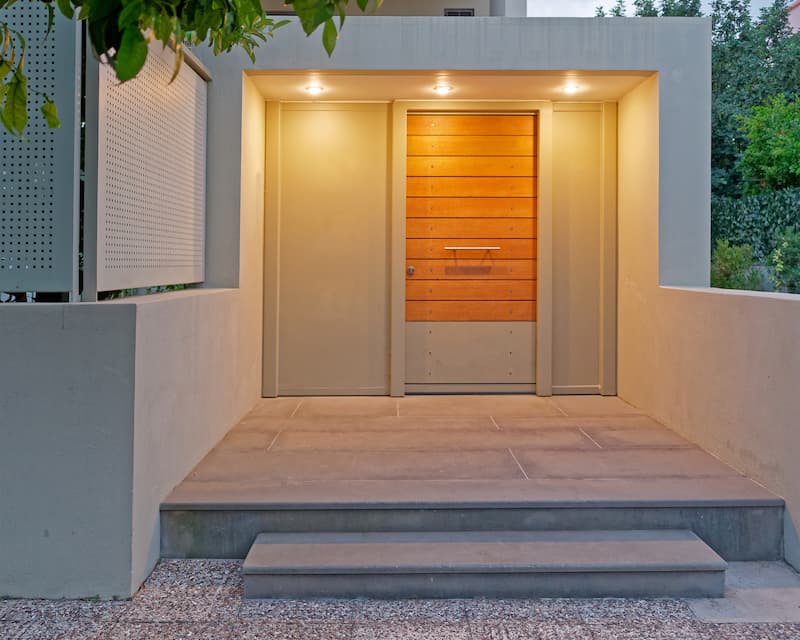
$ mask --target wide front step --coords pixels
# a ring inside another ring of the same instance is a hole
[[[723,597],[726,562],[689,530],[633,530],[629,531],[407,532],[259,534],[243,565],[245,598],[365,597],[386,598],[521,597]]]

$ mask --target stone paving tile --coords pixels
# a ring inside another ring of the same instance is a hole
[[[9,640],[104,640],[125,607],[125,602],[104,602],[60,600],[56,601],[38,600],[16,600],[6,602],[5,622],[0,625],[0,639]]]
[[[564,600],[556,599],[508,599],[476,599],[469,602],[466,607],[467,617],[472,621],[521,621],[557,623],[580,621],[581,617],[566,604]]]
[[[262,619],[239,620],[229,625],[225,640],[351,640],[353,630],[353,623],[348,621],[333,623],[301,621],[283,621]]]
[[[671,599],[636,599],[607,598],[603,599],[588,599],[560,600],[564,610],[571,618],[577,621],[593,623],[608,623],[638,621],[649,621],[665,623],[680,623],[693,622],[696,618],[687,604],[683,601]]]
[[[389,622],[422,621],[451,623],[462,622],[467,619],[467,607],[470,600],[356,600],[354,604],[353,619],[358,621]]]
[[[16,602],[16,600],[0,599],[0,622],[4,621],[7,613],[12,609]]]
[[[589,626],[518,620],[508,622],[492,621],[485,621],[477,623],[472,623],[472,637],[476,640],[595,640],[594,630]],[[644,636],[641,640],[647,640]]]
[[[124,610],[120,619],[124,622],[134,622],[151,623],[228,621],[236,618],[242,605],[242,589],[238,587],[216,586],[181,586],[169,585],[152,587],[146,584]]]
[[[116,621],[128,603],[122,601],[112,602],[77,600],[13,600],[9,601],[12,605],[6,612],[3,622],[30,623],[38,623],[42,622],[63,623],[75,622],[83,620],[104,621]]]
[[[450,623],[423,621],[398,621],[383,623],[356,623],[353,630],[353,640],[471,640],[475,637],[471,633],[469,625],[466,620],[460,623]]]
[[[714,630],[705,625],[698,623],[668,624],[656,621],[644,622],[633,618],[625,622],[586,625],[592,627],[593,640],[715,640]]]
[[[18,640],[107,640],[116,622],[86,619],[69,621],[63,620],[43,620],[26,623],[16,623],[17,633],[12,632],[9,637]],[[3,636],[3,640],[7,638]]]
[[[794,624],[730,624],[708,625],[715,632],[712,638],[722,640],[800,640],[800,624]]]
[[[358,601],[350,600],[247,600],[242,603],[239,615],[242,619],[253,618],[259,618],[288,621],[333,622],[348,621],[354,619]]]
[[[228,586],[237,587],[242,585],[241,568],[242,562],[238,560],[219,560],[192,559],[188,560],[161,560],[145,584],[149,587],[169,586],[178,587],[201,587]]]
[[[4,640],[19,640],[27,627],[31,625],[16,623],[7,623],[0,621],[0,637]]]
[[[127,623],[121,622],[114,626],[103,640],[228,640],[230,636],[228,625],[203,623]]]

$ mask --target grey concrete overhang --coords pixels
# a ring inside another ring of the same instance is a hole
[[[318,70],[471,70],[562,71],[572,69],[590,71],[660,71],[684,69],[687,77],[702,73],[710,63],[710,18],[474,18],[462,21],[436,17],[349,17],[346,22],[333,56],[329,57],[323,50],[319,33],[307,38],[295,23],[276,32],[275,37],[257,51],[256,63],[244,65],[251,70],[313,69]]]

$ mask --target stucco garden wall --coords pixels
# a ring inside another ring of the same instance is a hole
[[[232,146],[236,165],[243,167],[230,199],[209,210],[210,223],[228,224],[235,230],[235,249],[229,246],[224,269],[211,257],[210,278],[237,288],[199,289],[97,303],[22,305],[3,305],[0,309],[0,579],[0,597],[128,597],[137,590],[159,558],[159,506],[163,498],[259,399],[261,378],[264,134],[265,105],[256,90],[239,74],[237,91],[246,134],[237,133]]]
[[[797,395],[800,372],[800,295],[664,287],[659,285],[658,253],[660,244],[658,207],[661,202],[661,218],[672,214],[664,204],[667,175],[657,172],[665,148],[657,133],[659,87],[655,79],[643,84],[620,102],[619,193],[619,395],[788,500],[784,547],[788,561],[800,568],[800,546],[796,525],[800,507],[800,471],[796,453],[800,448]],[[708,220],[707,210],[694,212],[700,218]]]

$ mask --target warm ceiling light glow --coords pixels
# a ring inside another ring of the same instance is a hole
[[[439,95],[443,96],[447,95],[453,91],[453,87],[451,85],[444,83],[439,83],[434,87],[434,91]]]
[[[306,87],[306,92],[313,96],[315,96],[319,95],[324,91],[323,87],[322,87],[318,85],[313,85]]]
[[[574,94],[578,92],[580,88],[577,84],[571,83],[566,85],[565,85],[563,89],[564,93],[570,94]]]

